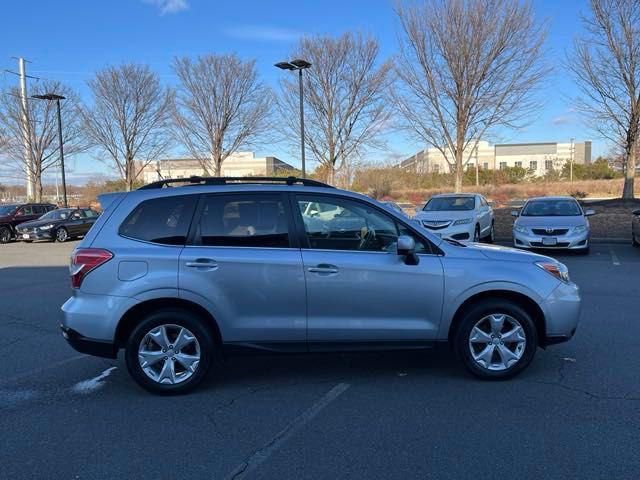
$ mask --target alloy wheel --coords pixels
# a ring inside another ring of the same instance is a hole
[[[472,358],[481,367],[493,371],[504,371],[517,364],[524,354],[526,346],[526,336],[522,325],[514,318],[508,315],[496,313],[488,315],[479,320],[471,330],[469,336],[468,343]]]
[[[68,236],[67,230],[63,228],[56,230],[56,240],[59,242],[64,242],[67,240]]]
[[[11,233],[8,229],[4,227],[0,229],[0,243],[7,243],[10,241],[11,237]]]
[[[142,338],[138,350],[138,359],[141,369],[149,378],[158,383],[173,385],[183,382],[188,379],[197,371],[201,356],[200,344],[194,334],[186,328],[175,324],[166,324],[153,328]]]

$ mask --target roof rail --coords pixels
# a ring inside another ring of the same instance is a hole
[[[171,186],[175,183],[182,183],[188,185],[216,185],[239,184],[278,184],[282,183],[290,186],[297,184],[313,187],[334,188],[330,185],[316,180],[300,178],[292,176],[286,177],[268,177],[264,176],[248,177],[210,177],[192,176],[188,178],[165,179],[150,183],[139,188],[138,190],[158,189]]]

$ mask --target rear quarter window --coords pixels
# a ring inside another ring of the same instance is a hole
[[[140,203],[127,217],[121,225],[118,233],[122,236],[138,240],[167,245],[185,245],[190,225],[198,198],[197,194],[184,196],[172,196],[147,200]]]

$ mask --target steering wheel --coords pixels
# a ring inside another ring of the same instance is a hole
[[[376,238],[375,229],[372,228],[362,227],[360,237],[360,241],[358,246],[358,250],[363,250],[366,245],[372,240]]]

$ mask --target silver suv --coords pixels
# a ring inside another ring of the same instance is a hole
[[[442,240],[403,215],[364,196],[309,180],[266,178],[196,178],[155,182],[133,192],[102,195],[104,213],[73,253],[70,268],[73,295],[64,305],[63,335],[77,351],[114,358],[122,347],[129,372],[141,386],[155,393],[181,393],[197,385],[222,355],[240,352],[312,352],[428,348],[440,342],[451,344],[468,371],[484,379],[505,379],[523,370],[532,360],[537,347],[568,340],[576,330],[580,308],[579,288],[569,280],[566,266],[550,258],[508,248]]]

